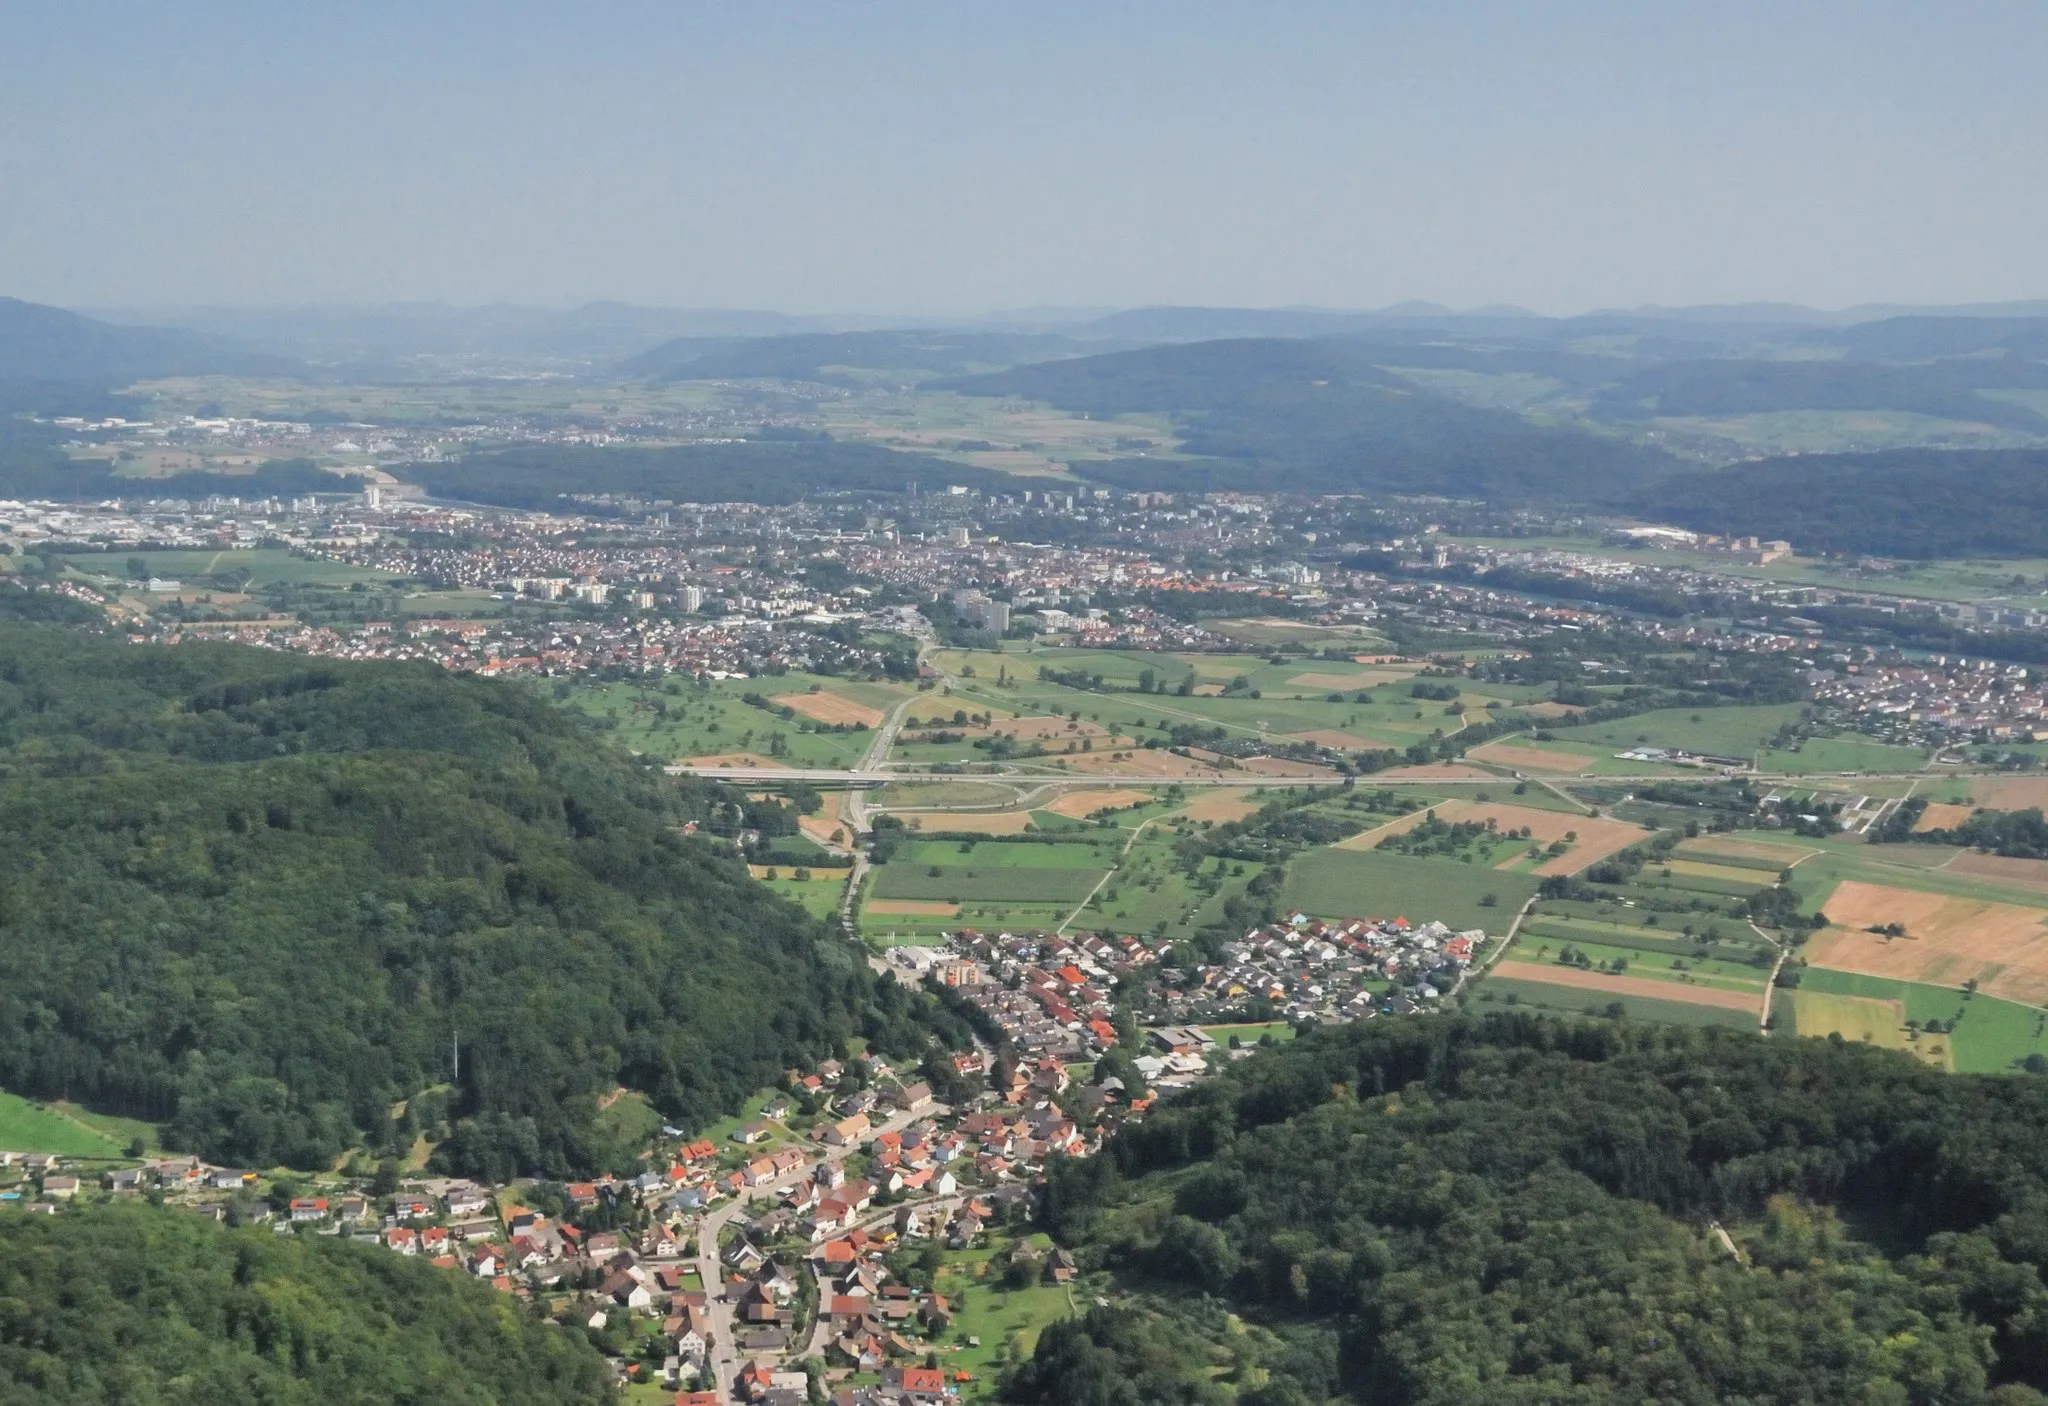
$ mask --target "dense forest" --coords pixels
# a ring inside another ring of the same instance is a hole
[[[0,626],[0,1016],[0,1086],[162,1121],[173,1144],[229,1164],[325,1167],[352,1145],[394,1152],[430,1135],[444,1165],[485,1176],[627,1165],[598,1114],[599,1100],[620,1085],[641,1091],[670,1119],[690,1124],[722,1114],[788,1067],[837,1053],[853,1035],[905,1054],[924,1044],[929,999],[878,980],[816,922],[752,882],[731,843],[681,833],[686,821],[729,829],[741,813],[718,787],[667,781],[518,685],[451,675],[429,665],[331,663],[234,646],[135,647],[49,627]]]
[[[579,1336],[553,1329],[486,1285],[383,1250],[324,1236],[289,1237],[221,1228],[185,1212],[133,1204],[41,1216],[0,1217],[0,1398],[14,1406],[423,1406],[569,1406],[616,1400],[605,1361]]]
[[[1377,362],[1385,349],[1337,340],[1244,339],[1164,347],[1052,362],[943,383],[966,394],[1021,396],[1092,416],[1161,411],[1173,415],[1188,459],[1124,459],[1075,465],[1077,474],[1132,490],[1432,493],[1510,502],[1578,501],[1593,492],[1616,492],[1676,466],[1664,453],[1578,430],[1534,425],[1511,412],[1478,407],[1435,395]]]
[[[1814,454],[1764,460],[1671,477],[1636,493],[1635,510],[1660,520],[1714,533],[1784,538],[1802,549],[1931,559],[1982,554],[2022,557],[2048,556],[2048,450],[1955,451],[1909,449],[1863,454]]]
[[[73,459],[54,445],[34,438],[0,432],[0,497],[78,502],[130,497],[199,499],[213,496],[257,498],[316,492],[332,493],[352,490],[360,481],[330,473],[303,459],[269,461],[250,474],[232,474],[192,471],[154,478],[119,477],[110,459]]]
[[[1135,1297],[1050,1330],[1003,1388],[1010,1402],[1092,1406],[1172,1402],[1297,1406],[1334,1399],[1457,1406],[1503,1403],[2041,1403],[2048,1378],[2048,1080],[1946,1075],[1898,1054],[1831,1040],[1771,1040],[1733,1031],[1569,1022],[1513,1013],[1331,1027],[1231,1068],[1123,1132],[1103,1159],[1055,1163],[1046,1189],[1044,1220],[1089,1266],[1113,1270]]]
[[[437,497],[519,508],[565,510],[569,495],[608,496],[637,503],[744,502],[784,504],[817,494],[848,491],[901,494],[914,482],[927,494],[957,483],[993,493],[1013,489],[1017,483],[1007,475],[868,444],[839,442],[822,436],[657,448],[604,448],[558,445],[535,445],[475,454],[454,462],[412,465],[407,471]],[[577,501],[574,510],[602,515],[609,505],[595,501]]]

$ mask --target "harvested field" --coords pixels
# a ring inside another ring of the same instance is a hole
[[[1928,805],[1913,828],[1913,833],[1940,830],[1951,830],[1967,821],[1975,811],[1975,807],[1967,805],[1933,803]]]
[[[1292,740],[1309,742],[1319,746],[1342,751],[1371,749],[1379,745],[1371,741],[1340,730],[1330,729],[1319,730],[1290,734]]]
[[[1101,751],[1059,757],[1070,771],[1088,774],[1113,774],[1152,777],[1216,776],[1217,770],[1193,758],[1179,756],[1163,749],[1139,749],[1131,749],[1127,755],[1118,753],[1120,759],[1112,760],[1112,753]]]
[[[770,701],[777,705],[787,707],[804,716],[831,725],[859,723],[871,728],[880,726],[886,716],[885,711],[827,691],[796,693],[771,697]]]
[[[1032,824],[1032,814],[1028,810],[988,812],[908,811],[888,811],[908,824],[916,822],[921,831],[939,833],[964,833],[994,835],[1023,834]]]
[[[1575,968],[1503,959],[1490,970],[1503,977],[1625,997],[1635,997],[1755,1012],[1759,1010],[1762,994],[1752,994],[1654,979],[1602,973]]]
[[[1541,718],[1549,719],[1575,717],[1583,710],[1575,706],[1547,700],[1530,704],[1518,704],[1510,705],[1515,712],[1525,713]]]
[[[1779,844],[1721,836],[1682,840],[1677,849],[1682,854],[1695,856],[1710,863],[1717,857],[1763,860],[1787,866],[1820,852],[1808,847]]]
[[[863,914],[883,916],[956,916],[960,910],[960,905],[951,902],[899,899],[873,899],[862,905]]]
[[[1548,751],[1505,743],[1488,743],[1470,751],[1467,755],[1473,759],[1525,770],[1575,774],[1592,767],[1592,759],[1576,754]]]
[[[766,758],[747,752],[739,752],[696,757],[681,758],[681,764],[693,768],[764,768],[786,770],[792,769],[784,762]]]
[[[843,848],[848,832],[843,821],[827,816],[803,816],[798,821],[800,830],[806,837],[823,846]],[[835,841],[833,835],[841,835],[841,839]]]
[[[1180,815],[1195,821],[1211,821],[1219,824],[1241,819],[1256,812],[1260,807],[1260,802],[1242,795],[1219,789],[1198,798],[1182,809]]]
[[[1971,778],[1969,783],[1978,807],[2007,811],[2035,808],[2048,809],[2048,777],[2015,777]]]
[[[2048,910],[1844,880],[1823,905],[1832,925],[1811,939],[1804,955],[1812,966],[1949,987],[1974,979],[1985,993],[2036,1006],[2048,1000]],[[1891,923],[1902,924],[1908,936],[1892,939],[1865,929]]]
[[[1041,808],[1051,813],[1073,819],[1082,819],[1106,807],[1123,808],[1150,801],[1154,798],[1151,792],[1128,790],[1105,791],[1070,791]]]
[[[1258,757],[1248,759],[1240,763],[1241,769],[1260,775],[1283,777],[1329,776],[1334,770],[1324,765],[1284,758],[1270,757]]]
[[[2048,892],[2048,860],[2001,857],[1967,850],[1957,854],[1941,867],[1946,872],[1987,878],[2014,885]]]

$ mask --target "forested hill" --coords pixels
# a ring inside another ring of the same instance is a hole
[[[14,1406],[385,1406],[395,1402],[451,1406],[580,1406],[617,1400],[605,1362],[581,1337],[549,1326],[488,1286],[413,1259],[327,1236],[277,1237],[264,1230],[228,1231],[189,1214],[134,1204],[43,1216],[12,1214],[0,1220],[0,1399]]]
[[[668,782],[516,684],[456,676],[426,665],[336,663],[224,645],[137,647],[45,626],[0,625],[0,629],[0,1087],[167,1122],[173,1143],[231,1165],[326,1167],[351,1145],[395,1153],[430,1135],[445,1165],[490,1176],[630,1165],[597,1116],[598,1100],[620,1084],[645,1092],[667,1117],[689,1123],[721,1114],[790,1066],[834,1054],[852,1034],[903,1053],[923,1041],[910,996],[872,974],[814,921],[751,881],[731,844],[680,833],[684,821],[734,822],[723,792]],[[460,1078],[451,1084],[451,1042],[460,1037]]]
[[[2048,554],[2048,450],[2027,449],[1971,451],[1908,449],[1872,453],[1789,456],[1679,474],[1641,490],[1632,506],[1643,514],[1703,531],[1785,538],[1805,549],[1929,558],[1975,555],[2030,557]]]
[[[1737,1032],[1567,1023],[1510,1014],[1375,1021],[1324,1031],[1236,1066],[1120,1135],[1109,1158],[1055,1164],[1047,1191],[1046,1218],[1089,1267],[1112,1267],[1137,1297],[1051,1329],[1004,1387],[1009,1401],[1077,1406],[1170,1402],[1292,1406],[1329,1400],[1462,1406],[1503,1403],[1901,1403],[2042,1403],[2048,1372],[2048,1079],[1945,1075],[1900,1054],[1832,1041],[1766,1039]]]
[[[1436,395],[1383,366],[1386,349],[1340,339],[1298,340],[1245,338],[1152,348],[1031,365],[939,384],[976,396],[1020,396],[1093,416],[1155,411],[1172,415],[1189,459],[1129,459],[1076,465],[1076,473],[1135,490],[1348,493],[1393,492],[1479,497],[1499,502],[1597,502],[1678,464],[1663,452],[1577,429],[1535,425],[1508,411],[1478,407]]]

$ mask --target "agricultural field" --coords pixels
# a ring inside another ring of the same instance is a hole
[[[1854,736],[1808,737],[1792,750],[1767,750],[1761,756],[1760,769],[1767,772],[1787,773],[1808,772],[1912,772],[1924,769],[1928,755],[1918,750],[1887,744],[1868,738]]]
[[[1455,930],[1479,928],[1495,934],[1504,933],[1521,906],[1536,892],[1536,877],[1438,858],[1414,858],[1377,851],[1324,848],[1303,853],[1291,861],[1280,900],[1282,908],[1324,918],[1409,917],[1414,921],[1438,920]]]
[[[815,708],[825,699],[843,699],[856,708],[873,709],[910,695],[909,690],[892,685],[855,682],[793,673],[774,678],[694,681],[675,679],[607,683],[584,679],[536,684],[553,688],[556,699],[590,717],[620,744],[637,753],[713,767],[720,762],[800,768],[843,768],[853,766],[874,738],[870,729],[840,730],[799,713],[793,718],[743,701],[744,693],[802,698]]]
[[[1786,704],[1724,707],[1695,710],[1674,709],[1653,711],[1609,722],[1551,729],[1558,740],[1616,751],[1641,746],[1722,756],[1747,758],[1761,749],[1783,728],[1801,721],[1805,704]]]
[[[1970,985],[1994,996],[2035,1005],[2048,1003],[2048,909],[1845,879],[1827,895],[1823,904],[1831,925],[1808,940],[1802,955],[1811,966],[1952,988]]]
[[[1776,948],[1733,915],[1710,913],[1691,916],[1652,909],[1603,895],[1591,900],[1544,900],[1532,907],[1515,940],[1488,977],[1563,988],[1557,1000],[1576,999],[1577,991],[1600,992],[1616,997],[1749,1012],[1753,1023],[1760,1019]],[[1638,884],[1669,885],[1660,869],[1646,869]],[[1659,898],[1695,897],[1691,893],[1667,888]]]
[[[1512,1007],[1574,1017],[1602,1017],[1615,1010],[1628,1019],[1665,1024],[1711,1026],[1756,1031],[1757,1010],[1665,1000],[1657,998],[1568,987],[1547,981],[1525,981],[1493,973],[1478,984],[1474,994],[1475,1008],[1482,1011]]]
[[[923,839],[905,842],[886,864],[875,866],[865,883],[860,912],[864,936],[878,941],[895,934],[948,931],[956,926],[1054,928],[1099,886],[1114,865],[1126,836],[1115,829],[1090,840],[1059,843]],[[939,828],[928,816],[926,829]]]
[[[1839,1034],[1845,1039],[1866,1040],[1881,1047],[1905,1049],[1928,1062],[1960,1072],[1993,1073],[2012,1071],[2033,1055],[2048,1057],[2048,1011],[1982,994],[1968,995],[1951,988],[1809,967],[1795,990],[1781,995],[1774,1009],[1779,1032],[1812,1037]],[[1931,1020],[1945,1027],[1940,1033],[1925,1030]]]

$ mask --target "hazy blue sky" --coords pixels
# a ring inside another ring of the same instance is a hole
[[[471,3],[91,3],[0,5],[0,293],[68,304],[622,300],[812,311],[954,311],[1030,305],[1520,303],[1540,310],[1771,298],[1822,304],[2048,297],[2048,3],[1439,3],[905,4]]]

